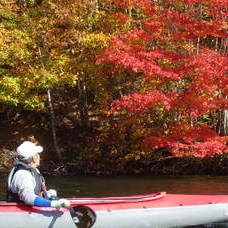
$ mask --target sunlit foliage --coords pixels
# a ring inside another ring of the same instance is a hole
[[[143,146],[148,146],[153,149],[166,148],[175,156],[194,156],[203,157],[227,152],[227,137],[219,137],[204,121],[200,121],[201,117],[209,115],[211,111],[225,110],[228,106],[227,96],[227,76],[228,68],[227,43],[227,1],[149,1],[145,0],[139,1],[113,1],[120,7],[141,11],[145,15],[138,21],[139,27],[128,33],[112,38],[112,45],[103,52],[97,60],[98,64],[108,62],[119,68],[125,68],[139,75],[144,75],[145,82],[138,92],[123,95],[118,100],[114,102],[112,110],[119,113],[125,113],[131,116],[138,112],[154,113],[160,117],[160,127],[158,131],[144,141]],[[153,115],[150,119],[152,128],[157,126]]]

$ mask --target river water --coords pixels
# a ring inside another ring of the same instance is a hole
[[[165,191],[168,193],[189,194],[228,194],[228,176],[226,177],[197,176],[191,177],[147,177],[143,176],[141,177],[67,177],[53,177],[47,178],[47,184],[49,187],[58,189],[59,194],[63,196],[74,196],[78,197],[87,196],[112,196],[144,194],[152,193],[156,192]]]
[[[153,193],[157,192],[164,191],[168,193],[185,194],[228,194],[228,176],[170,176],[154,177],[148,176],[126,177],[88,177],[84,176],[76,177],[69,177],[55,176],[53,177],[46,177],[46,183],[48,188],[52,188],[57,189],[59,197],[86,197],[115,196],[121,196]],[[1,175],[0,178],[0,196],[2,200],[5,195],[6,176]]]
[[[228,194],[228,176],[174,176],[151,177],[146,176],[128,177],[86,177],[82,176],[78,177],[67,177],[56,176],[52,177],[46,177],[46,183],[49,188],[57,189],[59,197],[90,197],[113,196],[121,196],[153,193],[162,191],[166,191],[167,193],[186,194]],[[0,198],[4,200],[5,194],[6,176],[0,176]],[[228,223],[227,225],[211,226],[205,226],[206,227],[221,228],[228,227]],[[205,227],[203,226],[197,226],[200,227]]]

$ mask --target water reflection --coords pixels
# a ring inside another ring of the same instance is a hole
[[[228,177],[197,176],[191,177],[175,177],[170,177],[50,177],[46,178],[47,182],[50,187],[58,189],[59,193],[65,196],[69,197],[76,196],[80,197],[101,196],[112,196],[114,195],[119,196],[130,195],[143,194],[147,194],[155,192],[166,191],[167,193],[180,194],[228,194]]]
[[[48,188],[52,188],[57,189],[60,196],[69,197],[88,197],[111,196],[115,195],[120,196],[129,195],[146,194],[163,191],[168,192],[166,193],[181,194],[228,194],[228,176],[188,176],[186,177],[182,176],[176,177],[172,176],[152,177],[139,176],[135,177],[69,177],[54,176],[56,177],[46,177],[46,181]],[[6,176],[0,176],[0,197],[3,198],[5,197],[6,182]]]

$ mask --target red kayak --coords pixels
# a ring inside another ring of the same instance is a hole
[[[32,207],[16,203],[8,203],[2,202],[0,205],[0,227],[32,228],[35,227],[54,228],[67,227],[71,228],[75,227],[114,228],[147,228],[183,227],[210,224],[221,224],[228,223],[228,195],[194,195],[166,194],[165,192],[155,193],[155,194],[120,197],[88,198],[70,198],[72,207],[68,209],[61,208],[57,209],[46,207]]]

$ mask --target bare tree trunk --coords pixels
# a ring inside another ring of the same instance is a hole
[[[228,133],[228,110],[224,110],[224,126],[223,124],[224,128],[223,126],[224,131],[224,135],[226,135],[227,137]]]
[[[216,129],[219,135],[223,136],[227,136],[228,134],[228,110],[219,110],[218,115],[218,120],[217,124]],[[220,53],[224,53],[224,55],[227,51],[227,38],[222,38],[219,46],[219,38],[217,37],[216,36],[215,51],[219,51]],[[227,99],[228,97],[223,94],[220,94],[220,96],[222,96],[226,98]],[[220,49],[219,47],[220,45]]]
[[[78,103],[80,116],[81,124],[82,126],[87,127],[89,126],[88,108],[87,92],[86,85],[86,76],[84,72],[83,71],[80,75],[80,77],[77,82],[78,96]]]
[[[224,41],[223,45],[224,49],[224,53],[227,53],[228,51],[228,38],[224,38],[223,43]]]
[[[196,50],[197,54],[199,54],[200,48],[200,43],[201,39],[202,38],[198,37],[197,42],[197,52]]]
[[[219,135],[223,136],[227,136],[228,134],[228,110],[220,110],[219,113],[219,118],[217,127],[217,131]]]
[[[52,90],[48,89],[47,92],[49,108],[50,112],[51,126],[52,134],[54,149],[59,160],[60,159],[62,158],[62,157],[58,147],[57,139],[56,134],[55,114],[53,104],[52,102],[51,91]],[[41,49],[39,46],[38,51],[41,63],[43,69],[45,69],[45,65],[44,65]]]
[[[50,112],[51,121],[51,125],[53,140],[54,148],[58,158],[59,159],[63,158],[62,157],[58,147],[57,139],[56,134],[56,129],[55,118],[55,114],[53,105],[52,101],[51,90],[49,89],[47,90],[48,100]]]

